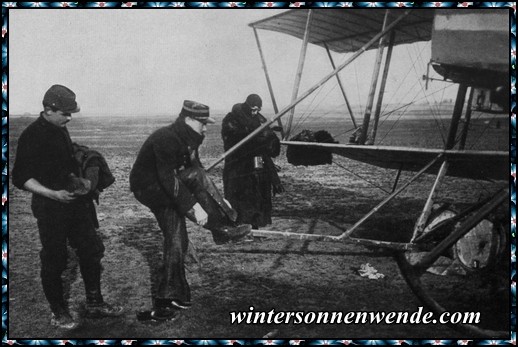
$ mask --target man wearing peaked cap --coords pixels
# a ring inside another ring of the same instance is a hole
[[[215,120],[209,116],[209,107],[205,105],[189,100],[185,100],[180,114],[184,117],[189,117],[194,119],[202,123],[207,124],[214,124]]]
[[[13,184],[18,188],[33,192],[31,208],[37,221],[42,248],[40,252],[42,286],[52,312],[51,324],[61,329],[74,329],[78,324],[70,313],[64,294],[61,276],[67,265],[67,241],[75,249],[78,256],[86,294],[86,314],[92,318],[122,315],[123,308],[105,303],[101,291],[101,260],[104,254],[104,245],[96,230],[98,224],[93,203],[91,181],[80,177],[80,168],[74,157],[73,144],[65,124],[71,121],[72,115],[80,110],[75,93],[67,87],[60,85],[53,85],[46,92],[43,99],[44,110],[40,114],[39,118],[27,127],[19,137],[12,175]]]
[[[209,115],[209,107],[195,101],[185,100],[179,115],[173,124],[158,129],[147,138],[140,150],[130,173],[130,188],[139,202],[146,206],[154,213],[164,237],[163,267],[157,281],[158,285],[156,296],[153,301],[153,309],[137,313],[137,320],[168,321],[176,319],[179,310],[191,307],[190,287],[185,276],[184,261],[189,243],[186,225],[186,218],[211,231],[216,244],[240,241],[249,234],[251,229],[251,225],[239,225],[235,222],[238,214],[222,196],[204,170],[199,159],[198,149],[203,140],[207,125],[216,122]]]

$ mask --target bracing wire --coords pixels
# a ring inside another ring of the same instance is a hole
[[[403,79],[396,89],[396,92],[401,89],[401,87],[409,75],[411,71],[417,72],[416,68],[416,64],[422,61],[421,58],[425,47],[424,46],[413,56],[418,56],[414,59],[412,59],[412,68],[408,69]],[[318,94],[315,94],[312,101],[308,105],[304,112],[297,122],[293,129],[296,129],[303,123],[313,114],[315,110],[322,102],[322,100],[316,105],[314,105],[312,110],[308,114],[308,111],[312,104]],[[415,88],[415,87],[419,82],[421,87],[421,91],[423,91],[423,86],[418,79],[410,88],[410,90],[417,90],[416,94],[419,93],[419,89]],[[333,135],[333,137],[336,137],[354,130],[355,129],[347,129],[346,131],[341,133],[337,135]],[[358,65],[354,64],[355,70],[355,76],[358,84],[358,75],[357,66]],[[433,108],[431,106],[429,100],[428,103],[437,124],[437,117],[435,117]],[[326,94],[324,98],[336,88],[336,83]],[[386,110],[389,105],[387,103],[383,111],[385,115],[391,113],[387,113]],[[324,113],[317,120],[322,118],[332,111]],[[413,101],[414,103],[417,95],[415,95]],[[320,89],[318,93],[320,93],[322,89]],[[445,89],[442,89],[443,93]],[[442,125],[438,125],[439,128]],[[415,48],[416,50],[419,48]],[[408,53],[408,47],[407,50]]]
[[[363,177],[348,169],[344,166],[338,163],[334,160],[333,159],[333,164],[334,164],[346,171],[354,176],[371,185],[374,187],[379,189],[388,194],[390,194],[391,193],[382,187],[370,181]]]
[[[389,130],[385,134],[380,143],[386,138],[397,124],[402,117],[406,114],[406,110],[413,104],[422,100],[428,100],[428,98],[436,94],[441,93],[444,95],[446,89],[453,87],[453,84],[449,84],[439,90],[426,94],[420,98],[416,99],[419,94],[419,92],[415,94],[413,98],[410,102],[395,108],[390,111],[383,113],[380,117],[381,121],[380,126],[383,125],[386,120],[388,120],[388,116],[402,109],[405,109],[401,115],[397,119]],[[307,113],[308,110],[312,103],[309,103],[309,107],[306,107],[305,114],[299,119],[294,128],[295,129],[306,121],[313,113],[316,108],[320,105],[322,101],[315,105],[311,111],[312,112]],[[344,106],[345,105],[340,105],[333,109],[318,116],[316,120],[322,119],[322,118]],[[350,132],[354,130],[354,128],[351,128],[339,133],[332,134],[333,138],[336,138]],[[437,117],[432,113],[433,118],[438,128],[441,129],[441,123],[440,125],[437,119],[441,117]],[[328,91],[325,97],[337,86],[335,84],[334,87]],[[443,142],[445,141],[444,136],[442,132],[440,132],[441,137]],[[316,97],[318,95],[314,95],[313,102]],[[320,93],[322,89],[320,89],[319,92]],[[427,103],[431,106],[429,102]]]
[[[407,53],[410,58],[412,62],[411,68],[407,70],[406,74],[404,75],[403,79],[393,94],[396,95],[403,85],[405,81],[409,76],[411,71],[414,71],[415,75],[418,75],[416,65],[423,62],[422,56],[425,46],[424,46],[418,51],[418,47],[414,47],[415,53],[411,54],[409,51],[409,47],[407,47]],[[415,90],[417,94],[421,92],[425,95],[424,90],[422,83],[419,78],[410,86],[409,90],[411,91]],[[389,104],[386,104],[382,112],[384,114],[389,106]],[[422,89],[419,90],[415,88],[415,87],[418,83]],[[431,111],[433,116],[434,109],[430,106]],[[403,95],[408,95],[408,93],[403,93]]]
[[[379,144],[382,144],[385,139],[396,126],[402,117],[405,115],[406,111],[410,105],[414,103],[413,102],[410,104],[407,104],[405,109],[397,118],[392,124],[392,125],[379,142]],[[386,116],[385,118],[381,124],[383,124],[385,120],[389,119]]]
[[[300,119],[299,120],[294,128],[295,129],[301,124],[307,120],[314,112],[315,110],[332,91],[336,88],[336,83],[324,96],[319,103],[317,103],[309,113],[301,115]],[[338,106],[334,109],[326,112],[320,115],[319,117],[315,118],[315,120],[319,120],[322,119],[329,114],[338,109]],[[322,88],[318,91],[321,92]]]
[[[382,117],[386,119],[389,115],[403,108],[410,106],[413,102],[412,102],[401,106],[386,113],[381,115],[380,118],[381,119]],[[346,132],[339,133],[332,137],[338,137],[356,129],[352,128],[345,131]]]
[[[399,84],[398,85],[396,89],[396,90],[391,94],[396,95],[403,85],[403,84],[407,78],[410,74],[411,69],[407,69],[405,74],[404,74],[403,78]],[[383,114],[389,106],[388,102],[387,104],[385,104],[384,108],[382,111]],[[416,82],[414,82],[414,85],[409,89],[413,90]],[[411,63],[414,65],[415,65],[415,60]],[[397,104],[401,101],[399,101],[395,103]],[[405,95],[408,93],[404,93]],[[408,49],[407,50],[408,52]]]
[[[440,118],[441,113],[441,109],[440,107],[441,103],[437,103],[437,98],[433,97],[433,104],[431,105],[424,88],[422,82],[419,78],[417,81],[422,91],[425,96],[434,121],[436,124],[442,139],[443,143],[445,143],[445,139],[442,132],[443,126],[441,116]],[[422,50],[418,52],[418,56],[416,61],[421,61],[422,53],[423,53],[424,45]],[[441,99],[441,101],[444,96],[445,87],[442,89],[443,93]],[[408,47],[407,48],[407,53],[410,54]],[[415,64],[411,67],[415,70]],[[436,105],[436,109],[434,109],[433,105]],[[434,96],[436,94],[432,94],[429,96]],[[414,51],[418,48],[414,47]]]
[[[475,139],[472,144],[471,144],[469,149],[471,150],[478,144],[479,144],[484,135],[487,131],[489,128],[489,123],[488,125],[484,125],[481,132]],[[478,179],[474,179],[472,180],[477,187],[480,191],[484,191],[486,193],[491,193],[491,190],[487,188],[488,187],[482,183],[487,183],[487,181],[483,181]],[[462,135],[461,131],[456,135],[454,143],[458,144]],[[472,121],[474,120],[478,120],[482,118],[483,112],[477,112],[478,114],[476,118],[472,116]],[[492,115],[494,116],[490,119],[493,120],[496,118],[496,115]],[[467,106],[470,107],[470,105]]]
[[[469,148],[470,150],[474,149],[474,147],[478,145],[482,139],[484,134],[487,132],[490,127],[490,122],[496,119],[496,114],[493,114],[488,124],[483,126],[482,131],[477,136],[472,143]],[[474,120],[478,120],[482,119],[483,112],[479,111],[477,111],[478,115],[476,119],[472,117],[472,121]]]
[[[419,51],[415,51],[415,55],[410,53],[409,51],[409,47],[405,48],[408,55],[411,60],[411,68],[407,69],[407,73],[404,75],[403,79],[399,85],[394,93],[395,94],[400,90],[403,85],[403,82],[410,76],[410,72],[413,71],[415,75],[418,75],[416,67],[417,64],[422,62],[422,54],[424,49],[424,45],[423,48]],[[421,91],[417,90],[416,90],[415,86],[419,83],[421,83],[419,78],[416,78],[413,84],[408,89],[411,91],[415,91],[418,93]],[[409,93],[408,92],[402,93],[399,95],[405,95],[405,96]],[[415,50],[418,48],[414,48]],[[422,88],[421,86],[421,90],[422,92]],[[388,107],[388,105],[385,106]]]
[[[314,111],[321,103],[323,99],[313,107],[313,108],[309,113],[308,111],[319,94],[322,92],[323,88],[319,88],[313,95],[311,101],[307,104],[306,108],[301,114],[297,122],[292,128],[292,132],[293,132],[297,129],[299,125],[307,120],[308,117],[312,115]],[[317,120],[323,117],[323,116],[318,117],[320,118],[316,118]]]
[[[390,111],[380,116],[381,121],[380,126],[383,125],[386,120],[388,120],[388,116],[393,113],[401,109],[406,108],[393,124],[391,128],[386,132],[384,137],[378,143],[382,143],[385,138],[389,135],[392,129],[396,126],[398,122],[405,114],[405,113],[409,106],[426,98],[427,97],[426,95],[416,100],[415,98],[419,94],[416,94],[412,100],[408,103]],[[437,93],[443,92],[443,89],[446,89],[452,87],[452,85],[448,85],[443,88],[433,93],[429,94],[430,95]],[[440,134],[443,140],[444,143],[445,140],[443,135],[441,131]],[[434,119],[437,125],[436,117],[434,117]]]
[[[432,115],[441,136],[443,144],[446,144],[445,133],[447,130],[448,126],[444,124],[444,121],[442,116],[443,112],[443,108],[442,108],[445,92],[447,88],[441,88],[442,93],[439,100],[435,97],[436,93],[426,94],[424,95],[428,95],[433,98],[432,103],[427,97],[427,102],[430,110],[437,112],[434,113],[432,111]],[[423,85],[421,83],[421,89],[424,91]],[[434,107],[435,104],[435,109]]]

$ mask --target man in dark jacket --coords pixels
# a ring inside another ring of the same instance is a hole
[[[74,329],[78,324],[71,315],[64,297],[62,280],[61,276],[67,265],[67,239],[77,253],[86,293],[86,312],[89,317],[119,316],[123,311],[122,307],[114,306],[105,303],[101,294],[101,259],[104,254],[104,244],[95,229],[98,225],[90,190],[90,181],[79,178],[79,166],[75,159],[71,140],[66,125],[72,118],[71,114],[80,111],[74,92],[62,85],[53,85],[46,93],[43,100],[44,111],[40,113],[39,118],[27,127],[20,135],[12,175],[13,184],[17,187],[33,193],[31,206],[38,225],[42,248],[40,252],[41,264],[41,276],[44,293],[50,305],[52,312],[51,324],[60,328]]]
[[[226,158],[223,175],[225,196],[238,211],[238,221],[244,223],[250,223],[254,229],[271,224],[272,196],[272,187],[274,194],[283,192],[283,188],[279,179],[276,168],[271,158],[280,155],[280,140],[271,129],[267,128]],[[250,94],[245,102],[234,105],[231,112],[226,115],[222,124],[222,135],[225,152],[267,121],[259,112],[262,106],[262,99],[256,94]]]
[[[130,174],[130,188],[137,200],[149,208],[154,213],[164,237],[163,265],[158,282],[158,287],[153,310],[137,313],[137,319],[142,320],[167,321],[176,318],[178,309],[185,309],[191,307],[191,298],[190,289],[185,276],[184,260],[188,246],[188,239],[185,217],[211,231],[215,242],[221,244],[240,240],[250,233],[251,225],[236,225],[237,213],[221,195],[205,172],[199,160],[198,149],[204,138],[207,124],[215,122],[209,115],[209,107],[193,101],[185,100],[178,119],[172,124],[157,130],[143,143]]]

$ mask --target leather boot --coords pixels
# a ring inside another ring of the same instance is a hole
[[[86,300],[87,304],[99,304],[103,302],[103,298],[101,292],[101,285],[100,281],[101,273],[101,268],[100,264],[80,264],[80,268],[83,279],[85,290]]]
[[[250,233],[252,228],[250,224],[243,224],[236,226],[223,226],[212,228],[210,229],[213,235],[213,239],[216,244],[219,245],[225,244],[231,242],[238,242],[245,239]]]
[[[206,180],[208,181],[205,185],[206,190],[207,192],[214,200],[223,211],[228,218],[229,219],[233,222],[236,222],[238,215],[237,211],[229,206],[226,202],[221,194],[217,189],[211,179]]]
[[[179,175],[183,183],[189,187],[202,207],[206,210],[209,215],[216,214],[222,215],[224,219],[228,218],[231,222],[235,222],[238,216],[237,211],[230,207],[225,201],[222,195],[203,169],[196,166],[185,169]]]
[[[105,302],[101,293],[101,285],[100,281],[101,273],[101,268],[100,264],[96,264],[80,265],[80,268],[85,286],[86,302],[86,316],[89,318],[116,317],[122,315],[124,311],[123,307],[109,304]]]
[[[79,325],[77,321],[73,318],[69,311],[68,307],[62,306],[60,307],[52,307],[51,325],[61,329],[69,330],[74,329]]]

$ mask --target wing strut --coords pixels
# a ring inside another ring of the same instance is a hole
[[[446,144],[445,145],[445,149],[452,149],[455,145],[455,141],[459,122],[462,115],[463,107],[467,90],[467,85],[463,83],[459,84],[456,100],[454,107],[453,114],[450,126],[449,133]]]
[[[350,105],[343,86],[342,81],[339,75],[340,74],[336,74],[337,81],[341,90],[343,96],[349,113],[355,129],[358,127],[351,107]],[[324,42],[324,45],[331,63],[333,69],[337,68],[336,67],[327,43]]]
[[[275,121],[281,117],[320,87],[358,57],[383,36],[387,34],[391,30],[413,10],[405,10],[405,12],[393,22],[383,31],[377,34],[368,42],[357,51],[349,58],[329,74],[312,87],[310,88],[294,101],[283,109],[270,120],[263,124],[220,156],[216,161],[209,166],[206,170],[209,171],[244,144],[254,137]]]
[[[253,28],[253,29],[261,59],[262,65],[264,71],[267,84],[272,102],[273,107],[276,114],[278,113],[278,109],[271,82],[265,61],[263,53],[256,28]],[[281,137],[284,138],[284,131],[280,117],[277,121],[281,129]]]
[[[436,191],[439,185],[445,176],[448,168],[448,163],[446,159],[442,164],[436,178],[424,207],[419,218],[418,219],[415,225],[411,241],[410,242],[414,241],[416,237],[420,235],[424,229],[429,217],[430,216],[435,196],[436,196]]]
[[[299,59],[296,76],[293,88],[291,103],[293,103],[297,98],[298,92],[300,85],[302,75],[302,71],[304,66],[308,43],[309,37],[309,30],[311,22],[312,14],[311,8],[308,12],[308,14],[305,29],[305,31],[300,53]],[[288,117],[286,133],[284,139],[288,139],[291,132],[292,122],[294,114],[294,107],[292,107],[289,117]]]
[[[472,106],[471,108],[474,92],[474,87],[470,87],[470,91],[467,103],[467,106],[465,116],[465,122],[462,130],[460,143],[459,144],[459,149],[462,150],[465,148],[465,145],[470,122],[472,113]]]
[[[355,230],[382,207],[385,205],[405,189],[413,182],[426,172],[430,167],[436,163],[439,159],[443,157],[442,153],[437,156],[411,178],[404,185],[394,192],[388,196],[370,211],[366,214],[357,222],[349,229],[339,236],[337,236],[337,240],[343,239],[350,236]]]
[[[364,118],[360,137],[357,143],[363,145],[367,140],[367,136],[369,125],[377,84],[382,59],[383,55],[384,43],[384,35],[379,40],[379,45],[371,81],[371,85],[370,90],[368,95],[368,99],[364,115]],[[389,10],[386,10],[384,18],[382,27],[382,31],[385,30],[388,20]]]
[[[399,180],[402,170],[402,166],[403,166],[401,163],[399,170],[398,168],[397,172],[393,186],[391,192],[394,192],[396,190]]]
[[[369,142],[368,144],[374,144],[378,126],[385,89],[391,58],[395,37],[396,33],[394,29],[391,33],[389,44],[389,49],[388,47],[382,78],[374,117],[374,121]]]

